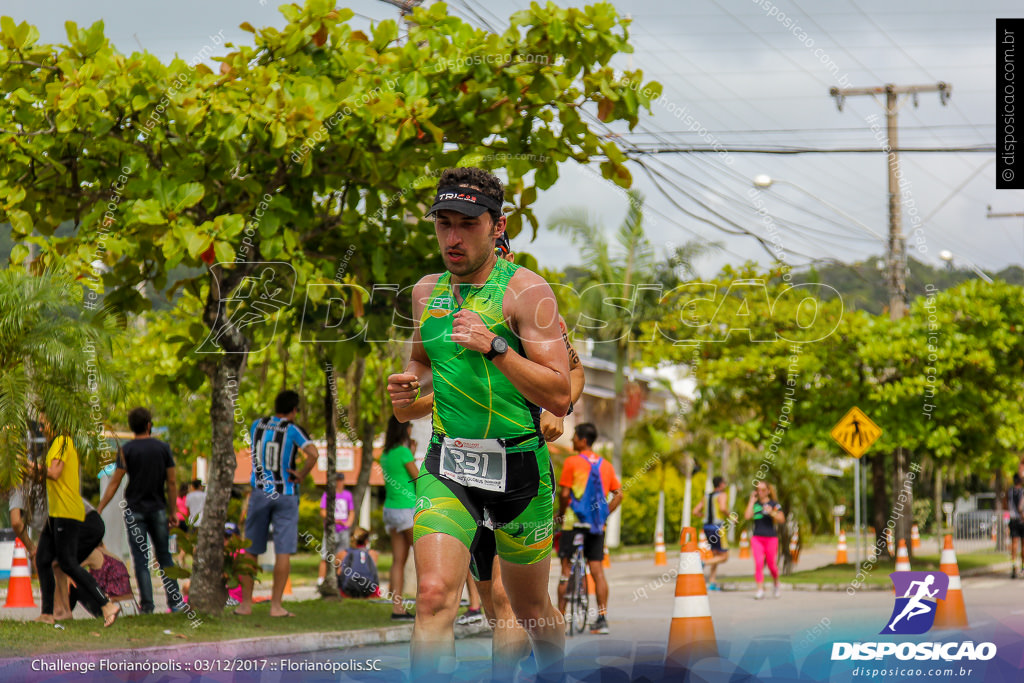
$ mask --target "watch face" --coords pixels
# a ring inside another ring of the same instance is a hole
[[[494,352],[501,353],[505,353],[508,348],[508,342],[503,338],[497,335],[492,341],[491,347]]]

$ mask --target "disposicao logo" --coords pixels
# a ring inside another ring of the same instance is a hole
[[[880,634],[896,634],[905,635],[925,633],[933,627],[938,599],[945,599],[948,588],[949,578],[944,572],[907,571],[890,573],[890,578],[895,588],[896,598],[892,614]]]
[[[938,600],[945,599],[948,590],[949,578],[944,572],[891,572],[890,577],[895,589],[896,597],[893,610],[880,635],[918,635],[928,632],[934,624]],[[996,645],[990,642],[975,643],[971,641],[961,642],[951,641],[947,642],[834,642],[831,656],[831,660],[878,660],[888,656],[894,656],[900,660],[930,660],[957,661],[963,659],[971,661],[992,659],[996,654]]]

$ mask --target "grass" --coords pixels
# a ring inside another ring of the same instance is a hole
[[[233,616],[229,608],[219,617],[196,615],[197,625],[184,614],[143,615],[120,619],[110,628],[104,629],[99,619],[80,619],[62,622],[65,630],[34,622],[0,621],[0,655],[7,657],[26,657],[46,653],[180,645],[213,641],[314,632],[342,631],[391,626],[390,605],[352,599],[339,601],[317,600],[286,602],[288,609],[295,614],[295,618],[273,619],[269,617],[269,604],[255,604],[252,617]]]
[[[855,578],[859,567],[853,564],[838,565],[832,564],[812,570],[800,571],[781,577],[780,582],[794,584],[806,583],[821,584],[848,584]],[[992,551],[958,554],[958,567],[961,572],[985,567],[1005,561],[1007,557],[1005,553]],[[884,561],[874,565],[874,569],[860,581],[867,585],[891,586],[889,575],[894,569],[894,562]],[[935,571],[939,569],[939,555],[917,555],[912,560],[912,569],[916,571]],[[725,579],[731,582],[753,581],[753,576],[742,576]]]
[[[291,579],[294,586],[311,586],[316,584],[320,559],[316,553],[300,553],[291,556]],[[378,575],[382,581],[386,581],[392,564],[392,555],[382,553],[378,556],[377,563]],[[259,582],[256,586],[269,587],[272,582],[272,572],[261,570],[257,577]]]

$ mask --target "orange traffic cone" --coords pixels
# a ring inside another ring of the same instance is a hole
[[[286,579],[286,583],[282,595],[293,595],[292,585],[291,581],[290,576]]]
[[[750,544],[747,531],[743,530],[741,534],[739,552],[739,559],[748,559],[751,557]]]
[[[917,550],[921,547],[921,543],[918,525],[914,523],[911,530],[911,549]]]
[[[905,540],[899,539],[898,549],[896,557],[895,571],[911,571],[911,567],[909,559],[909,555]]]
[[[698,549],[700,558],[704,561],[709,560],[712,556],[712,552],[709,543],[703,530],[702,529],[699,533]]]
[[[799,556],[799,534],[796,530],[791,538],[789,550],[790,550],[790,555],[793,563],[797,563]]]
[[[934,628],[967,628],[968,624],[957,561],[953,545],[952,535],[946,534],[944,540],[944,545],[940,559],[940,570],[949,576],[949,585],[945,599],[938,600],[934,624]]]
[[[25,546],[20,539],[16,537],[6,601],[3,607],[12,608],[29,608],[36,607],[32,592],[32,585]]]
[[[656,532],[655,551],[655,561],[654,559],[655,566],[667,566],[667,553],[664,541],[664,533],[660,530]]]
[[[606,545],[604,548],[604,554],[602,562],[602,566],[605,568],[611,568],[610,559],[610,554]]]
[[[681,549],[677,576],[673,617],[671,623],[666,656],[666,665],[672,667],[685,667],[694,660],[706,657],[716,657],[718,652],[697,541],[697,531],[691,527],[685,527],[681,535]]]
[[[839,565],[848,563],[847,546],[846,536],[844,531],[840,528],[835,564]]]

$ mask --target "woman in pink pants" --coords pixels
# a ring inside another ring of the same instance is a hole
[[[763,599],[765,595],[763,569],[766,561],[773,578],[774,584],[773,597],[780,597],[779,574],[776,560],[778,549],[778,536],[775,525],[785,522],[785,516],[776,498],[774,487],[762,481],[758,481],[755,492],[751,494],[745,513],[745,519],[752,519],[754,524],[751,542],[752,553],[755,566],[755,577],[757,588],[755,599]]]

